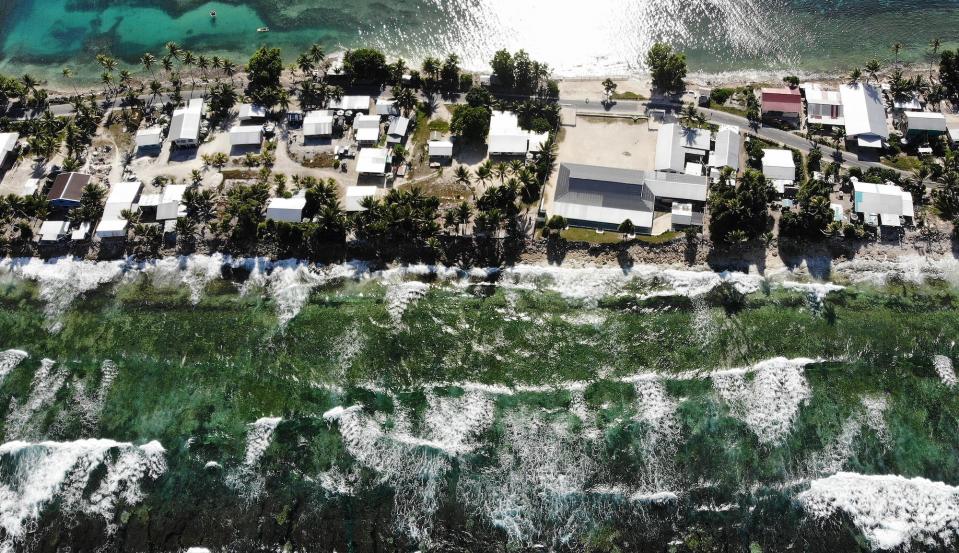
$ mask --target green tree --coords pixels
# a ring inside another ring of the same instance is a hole
[[[512,89],[514,86],[515,63],[510,52],[504,49],[496,52],[491,62],[491,66],[496,79],[497,86],[506,89]]]
[[[671,46],[665,43],[656,42],[646,54],[646,64],[651,74],[654,88],[660,91],[671,94],[680,92],[686,88],[683,81],[687,74],[687,65],[685,55],[678,52],[674,52]]]
[[[468,141],[477,142],[484,140],[489,131],[491,113],[486,107],[474,107],[468,106],[460,106],[454,113],[451,120],[450,127],[453,132]]]
[[[371,48],[362,48],[354,50],[348,51],[344,54],[343,62],[343,66],[345,70],[351,77],[354,82],[359,81],[365,82],[380,83],[388,76],[386,60],[384,54],[378,50]]]
[[[771,195],[771,188],[762,173],[752,169],[747,169],[740,180],[738,188],[728,183],[731,170],[725,168],[719,182],[712,187],[708,200],[710,219],[709,229],[712,240],[719,243],[747,240],[758,237],[766,231],[769,218],[767,205]]]
[[[262,46],[251,57],[247,66],[247,73],[249,81],[246,92],[252,101],[266,107],[271,107],[277,104],[281,90],[280,79],[283,69],[280,49]]]

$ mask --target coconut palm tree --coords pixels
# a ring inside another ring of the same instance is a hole
[[[210,62],[208,58],[203,55],[199,55],[196,61],[196,65],[201,71],[201,79],[204,83],[208,82],[208,76],[207,71],[209,68]]]
[[[862,79],[863,75],[861,68],[855,67],[850,73],[848,77],[849,83],[854,85],[859,83]]]
[[[182,59],[182,65],[191,68],[196,64],[197,57],[191,51],[187,50],[183,52]],[[191,85],[191,99],[195,88],[195,77],[192,71],[190,71]]]
[[[151,92],[151,104],[155,102],[156,97],[162,92],[162,85],[159,81],[154,79],[149,84],[149,88]]]
[[[232,81],[234,81],[234,76],[238,69],[236,63],[229,59],[224,58],[222,64],[222,68],[224,73],[231,78],[231,84],[236,84]]]
[[[866,63],[864,68],[866,73],[878,84],[879,80],[878,75],[881,69],[881,65],[878,59],[873,59]]]
[[[493,173],[496,177],[500,179],[501,183],[505,182],[505,178],[509,175],[509,167],[505,162],[500,162],[493,167]]]
[[[463,165],[459,165],[454,172],[455,182],[462,185],[467,187],[471,187],[472,181],[472,177],[468,168]]]
[[[158,59],[151,53],[147,52],[142,55],[140,59],[140,63],[145,69],[151,73],[151,76],[155,78],[153,68]]]
[[[165,44],[165,48],[168,53],[168,56],[174,60],[179,61],[181,58],[183,50],[176,42],[170,41]]]
[[[486,160],[477,168],[476,173],[476,177],[477,181],[485,186],[492,178],[492,164],[490,160]]]
[[[74,81],[75,74],[72,69],[68,67],[64,67],[61,72],[64,79],[72,83],[74,91],[74,95],[77,96],[79,95],[79,92]]]
[[[297,59],[296,66],[300,71],[304,77],[311,74],[312,70],[316,67],[312,59],[309,55],[305,53],[301,53]]]
[[[393,98],[394,103],[402,112],[405,116],[416,107],[417,100],[414,92],[409,88],[400,86],[393,89]]]
[[[900,60],[899,56],[904,46],[902,42],[896,41],[898,42],[893,43],[892,48],[894,52],[895,56],[895,62],[898,67]]]

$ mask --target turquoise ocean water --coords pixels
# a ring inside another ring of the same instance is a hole
[[[118,0],[9,0],[0,10],[0,70],[10,72],[29,71],[52,79],[65,64],[82,72],[96,53],[109,52],[131,62],[145,51],[159,52],[170,39],[198,52],[225,54],[240,62],[260,44],[280,45],[291,58],[313,41],[334,48],[371,44],[415,60],[429,54],[458,53],[469,67],[482,68],[497,48],[526,49],[535,57],[549,62],[560,75],[622,74],[640,70],[642,54],[655,40],[668,40],[689,52],[692,69],[706,73],[798,70],[812,73],[844,70],[873,58],[892,59],[891,43],[902,42],[906,61],[928,61],[928,43],[936,36],[953,48],[959,40],[959,2],[952,0],[926,1],[826,0],[596,0],[587,4],[565,0],[410,0],[405,2],[297,0],[280,4],[253,0],[230,2]],[[271,33],[256,33],[261,26],[270,26]]]

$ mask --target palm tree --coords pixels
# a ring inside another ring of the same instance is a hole
[[[849,83],[854,85],[859,83],[862,79],[863,73],[859,67],[855,67],[850,73],[848,79],[849,79]]]
[[[897,41],[892,46],[895,55],[896,65],[898,66],[900,62],[899,56],[904,46],[901,42]]]
[[[64,67],[62,70],[62,75],[64,79],[71,82],[73,86],[75,96],[80,94],[79,93],[75,83],[73,80],[75,75],[72,69],[68,67]]]
[[[472,218],[473,210],[471,206],[468,202],[464,201],[455,208],[455,217],[458,224],[462,226],[461,234],[465,234],[466,228]]]
[[[301,53],[297,59],[296,66],[300,71],[304,77],[310,74],[315,67],[314,63],[309,55],[305,53]]]
[[[208,82],[207,70],[209,67],[209,59],[203,55],[197,57],[196,63],[197,67],[201,70],[201,78],[203,82]]]
[[[865,72],[878,84],[879,80],[878,75],[881,69],[881,65],[878,59],[873,59],[866,63],[865,68]]]
[[[234,76],[238,70],[236,63],[228,59],[224,59],[222,63],[223,72],[231,78],[231,84],[236,84],[232,81],[234,81]]]
[[[174,60],[180,61],[182,53],[182,49],[176,42],[170,41],[165,44],[165,48],[168,52],[168,56]]]
[[[472,183],[472,177],[469,170],[463,165],[459,165],[454,172],[455,180],[458,184],[461,184],[467,187],[470,187]]]
[[[417,100],[415,94],[410,88],[400,86],[393,89],[393,98],[394,103],[402,112],[404,116],[408,115],[411,110],[415,108]]]
[[[152,94],[151,99],[151,104],[155,102],[156,97],[162,92],[162,84],[157,80],[152,80],[149,84],[149,88]]]
[[[836,126],[833,130],[833,136],[832,136],[836,151],[839,150],[846,137],[845,128],[841,126]]]
[[[314,43],[309,47],[307,54],[314,64],[320,65],[324,61],[325,57],[325,52],[323,48],[320,44]]]
[[[161,65],[165,72],[167,73],[168,77],[173,73],[174,67],[171,57],[166,56],[161,59]]]
[[[486,160],[477,168],[476,173],[476,178],[479,183],[486,185],[492,178],[492,164],[490,160]]]
[[[509,173],[509,168],[506,163],[500,162],[493,167],[493,174],[503,182],[504,182]]]
[[[140,59],[140,63],[146,70],[150,71],[151,75],[155,78],[155,75],[153,71],[153,67],[158,59],[151,53],[147,52],[142,55]]]
[[[188,50],[183,52],[182,62],[184,66],[188,67],[192,67],[196,62],[196,56],[190,51]],[[193,96],[193,92],[195,89],[195,77],[192,71],[190,72],[191,84],[191,99]]]

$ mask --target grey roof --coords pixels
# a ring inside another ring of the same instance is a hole
[[[651,193],[657,197],[693,201],[707,201],[708,178],[704,176],[674,173],[657,171],[652,173],[646,174],[645,183]]]
[[[645,174],[641,171],[565,163],[560,166],[554,204],[570,206],[583,206],[584,210],[556,209],[563,212],[569,218],[583,218],[588,217],[595,222],[618,223],[625,219],[624,212],[640,212],[647,215],[643,217],[638,217],[633,221],[640,226],[647,226],[639,221],[650,219],[653,211],[654,197],[644,184]],[[574,211],[582,215],[570,217]]]
[[[405,117],[396,117],[390,125],[387,134],[392,137],[402,138],[406,136],[410,122],[410,119]]]

